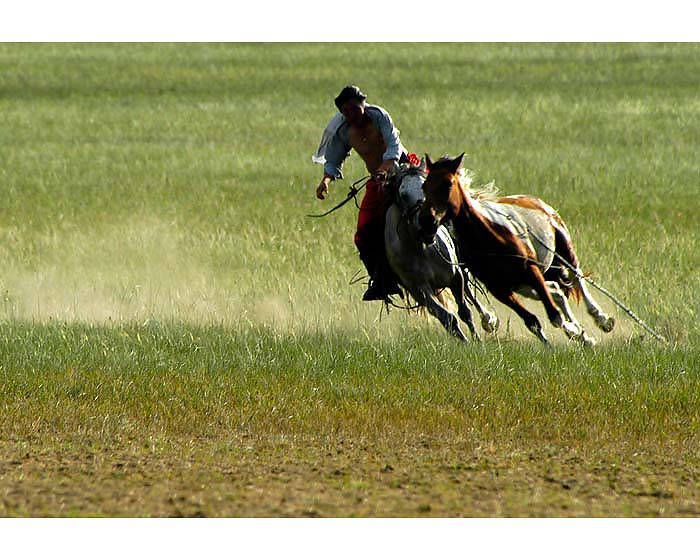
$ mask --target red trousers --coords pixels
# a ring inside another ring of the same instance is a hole
[[[383,247],[383,236],[384,216],[387,209],[387,199],[381,184],[373,179],[370,179],[366,185],[365,194],[361,202],[359,211],[357,229],[354,238],[355,244],[359,251],[361,256],[377,251],[378,247]]]

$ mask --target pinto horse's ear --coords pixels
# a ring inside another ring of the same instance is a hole
[[[432,167],[433,165],[433,163],[430,157],[426,152],[425,154],[425,165],[428,169]]]
[[[449,168],[452,173],[456,174],[462,163],[463,158],[466,152],[462,152],[459,156],[449,161],[450,165]]]

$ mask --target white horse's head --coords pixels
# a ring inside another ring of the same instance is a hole
[[[425,198],[422,188],[426,175],[425,164],[422,160],[419,167],[403,164],[398,169],[396,178],[398,185],[396,196],[396,203],[401,211],[402,215],[411,222],[416,224],[417,214]]]

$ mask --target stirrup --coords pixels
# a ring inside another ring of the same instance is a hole
[[[392,283],[386,288],[376,282],[372,282],[363,296],[362,301],[386,301],[393,295],[398,295],[402,300],[404,296],[400,287],[396,283]]]
[[[377,282],[372,282],[369,286],[362,298],[363,301],[384,301],[388,295]]]

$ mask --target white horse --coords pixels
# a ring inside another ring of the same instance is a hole
[[[481,317],[482,328],[487,332],[494,332],[499,324],[494,313],[484,309],[473,293],[460,267],[453,240],[445,227],[438,228],[435,244],[427,245],[420,234],[417,216],[424,199],[422,186],[426,176],[425,162],[419,167],[403,164],[399,165],[395,174],[390,178],[387,188],[395,193],[395,200],[386,213],[384,239],[387,258],[390,266],[399,278],[401,283],[419,305],[423,306],[442,323],[446,330],[461,340],[467,340],[459,325],[458,318],[442,305],[436,296],[442,289],[449,288],[458,306],[459,317],[467,324],[473,338],[479,339],[473,324],[471,312],[464,296],[474,305]]]

